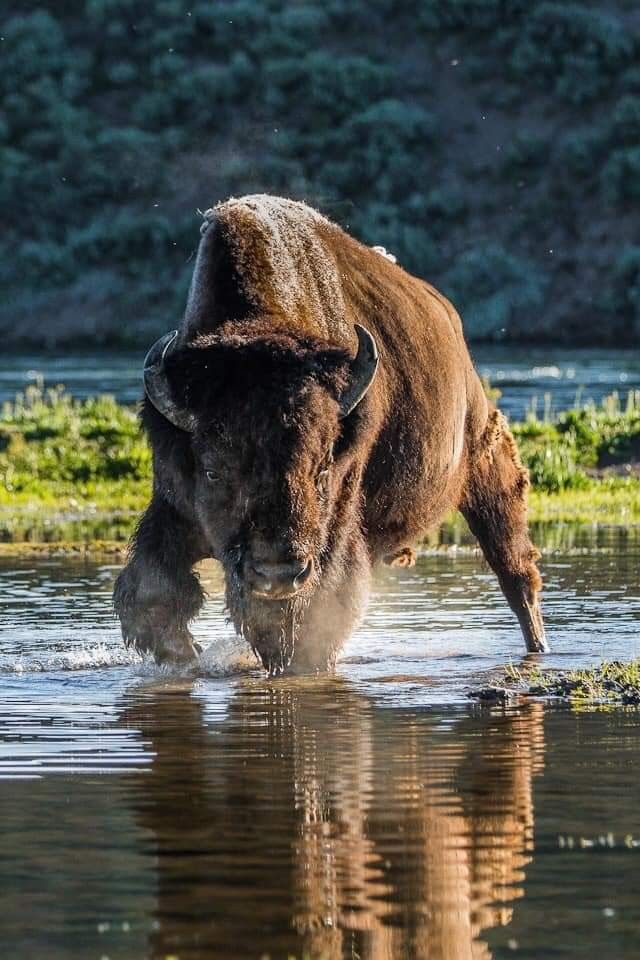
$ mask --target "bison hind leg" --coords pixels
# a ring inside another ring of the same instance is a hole
[[[501,413],[493,410],[471,468],[467,485],[460,508],[479,543],[487,561],[496,574],[502,590],[511,608],[517,616],[528,652],[548,651],[539,596],[542,584],[536,562],[541,555],[530,539],[527,522],[528,474],[521,462],[516,444]]]
[[[405,546],[383,556],[383,563],[388,566],[406,568],[415,566],[416,560],[416,553],[414,549],[408,546]]]

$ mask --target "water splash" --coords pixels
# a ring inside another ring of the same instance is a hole
[[[123,647],[101,643],[87,645],[81,645],[63,653],[52,653],[43,657],[21,656],[15,660],[5,657],[0,663],[0,673],[8,674],[91,671],[97,669],[127,666],[141,662],[140,655]]]

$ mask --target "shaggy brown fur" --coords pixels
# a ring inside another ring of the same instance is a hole
[[[166,360],[166,374],[177,404],[196,413],[197,428],[189,434],[174,427],[147,400],[143,417],[154,451],[154,497],[133,541],[130,561],[117,582],[115,597],[126,640],[164,660],[191,657],[194,649],[187,625],[203,600],[191,566],[202,557],[216,556],[225,566],[228,606],[237,630],[246,637],[269,670],[327,668],[362,613],[371,566],[381,561],[402,565],[413,563],[411,546],[453,506],[462,509],[519,620],[528,650],[545,650],[535,548],[529,540],[526,521],[527,475],[503,416],[488,403],[466,347],[458,313],[442,295],[301,203],[262,195],[229,201],[208,212],[178,346]],[[366,396],[346,419],[340,419],[339,400],[348,382],[357,322],[373,333],[380,355],[379,370]],[[255,592],[256,570],[309,562],[310,577],[296,595],[266,599]]]

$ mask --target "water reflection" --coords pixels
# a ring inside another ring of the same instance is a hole
[[[638,956],[640,823],[637,801],[640,714],[635,710],[570,712],[545,708],[544,729],[539,705],[502,713],[470,706],[464,692],[494,670],[521,657],[521,641],[493,577],[475,556],[455,554],[423,556],[414,570],[382,572],[366,621],[345,652],[335,680],[267,683],[259,673],[238,675],[246,650],[224,623],[219,569],[202,570],[210,600],[195,629],[209,648],[199,678],[168,674],[125,654],[110,606],[113,564],[67,559],[0,561],[0,933],[6,954],[25,960],[95,960],[289,958],[453,958],[566,957],[593,960]],[[567,667],[639,654],[638,538],[630,531],[545,556],[546,614],[554,651],[544,665]]]
[[[182,958],[308,955],[313,957],[382,960],[394,958],[488,958],[492,955],[481,932],[509,922],[513,902],[522,895],[524,872],[532,853],[533,825],[532,781],[544,762],[543,710],[538,703],[507,711],[452,715],[450,723],[425,712],[377,709],[347,681],[243,682],[227,705],[225,719],[206,723],[205,700],[184,689],[159,688],[123,700],[120,720],[141,731],[154,756],[149,776],[135,782],[133,809],[137,824],[152,836],[157,860],[156,929],[150,934],[149,956]]]

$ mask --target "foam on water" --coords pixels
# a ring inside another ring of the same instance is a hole
[[[14,660],[4,657],[0,662],[0,673],[15,674],[59,672],[76,672],[115,667],[127,666],[141,662],[141,656],[134,651],[128,650],[123,646],[119,647],[102,643],[82,645],[61,653],[52,653],[43,657],[21,656]]]
[[[13,674],[79,672],[121,667],[135,667],[134,675],[143,677],[162,676],[205,676],[217,678],[243,674],[255,670],[258,665],[255,657],[245,642],[238,638],[229,637],[217,640],[205,649],[195,664],[184,667],[156,665],[150,656],[143,657],[135,651],[120,645],[101,643],[80,646],[66,652],[40,657],[21,656],[14,660],[4,657],[0,662],[0,674]]]
[[[233,636],[226,636],[218,639],[204,650],[198,661],[198,673],[213,677],[225,677],[256,670],[258,664],[255,656],[243,639]]]

